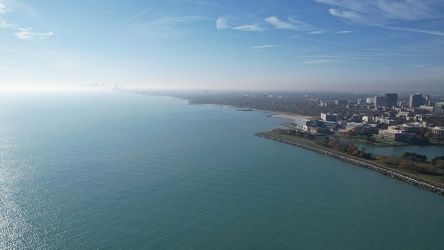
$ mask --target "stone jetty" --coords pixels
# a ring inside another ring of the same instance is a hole
[[[405,182],[416,186],[436,193],[440,195],[444,195],[444,189],[438,186],[418,180],[402,174],[396,172],[370,163],[356,159],[325,150],[309,146],[304,144],[291,141],[280,138],[278,138],[262,133],[257,133],[256,136],[288,144],[305,149],[318,153],[326,155],[336,159],[362,167],[372,170],[390,177],[396,179],[400,180]]]

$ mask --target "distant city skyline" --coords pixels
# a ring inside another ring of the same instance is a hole
[[[0,88],[44,86],[50,88],[86,86],[95,83],[110,85],[118,83],[126,87],[146,89],[263,90],[346,90],[392,92],[421,92],[430,93],[441,90],[444,82],[444,2],[439,0],[367,0],[363,1],[341,0],[316,0],[294,1],[260,0],[232,1],[198,0],[134,1],[99,0],[59,1],[0,0]]]

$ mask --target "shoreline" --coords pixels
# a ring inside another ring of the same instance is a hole
[[[270,115],[277,117],[290,119],[297,120],[308,120],[314,117],[310,116],[309,116],[294,114],[290,113],[276,112],[277,113],[273,113]],[[270,111],[265,111],[268,112]]]
[[[309,120],[316,117],[312,116],[302,115],[299,115],[294,113],[278,112],[267,110],[258,109],[250,108],[239,108],[241,107],[225,104],[188,104],[191,105],[198,105],[214,107],[223,107],[234,108],[238,110],[236,111],[255,111],[267,113],[270,113],[269,117],[276,117],[290,119],[295,121],[298,120]],[[246,110],[241,110],[244,109]]]
[[[238,110],[236,111],[256,111],[260,112],[269,113],[269,117],[278,117],[282,118],[291,119],[295,121],[298,120],[309,120],[317,117],[313,116],[301,115],[294,113],[278,111],[274,111],[263,109],[259,109],[248,107],[240,107],[235,105],[227,104],[206,103],[190,103],[189,99],[184,98],[183,100],[187,100],[189,105],[198,105],[214,107],[225,107],[234,108]],[[183,98],[178,98],[181,99]]]
[[[366,168],[379,173],[387,176],[404,182],[437,194],[444,196],[444,188],[422,181],[413,178],[408,176],[367,162],[353,158],[345,156],[332,152],[300,143],[287,140],[262,133],[256,133],[255,135],[262,138],[273,140],[279,142],[285,143],[293,146],[298,147],[331,157],[357,166]]]

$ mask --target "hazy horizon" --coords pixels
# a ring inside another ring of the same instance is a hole
[[[430,93],[440,90],[444,81],[444,2],[436,0],[424,1],[414,0],[392,1],[311,0],[303,1],[239,1],[177,0],[150,2],[142,1],[56,1],[0,0],[0,89],[31,89],[42,85],[47,89],[74,88],[96,84],[112,85],[119,84],[129,88],[151,89],[254,90],[288,90],[313,91],[335,90],[396,92],[397,90]]]

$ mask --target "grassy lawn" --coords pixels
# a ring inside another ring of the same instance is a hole
[[[348,137],[340,135],[333,135],[344,140],[351,141],[349,142],[356,143],[365,145],[369,145],[379,147],[385,147],[404,146],[409,145],[409,144],[401,142],[392,141],[386,140],[382,138],[374,138],[374,141],[368,141],[366,137],[364,136],[356,136]]]

